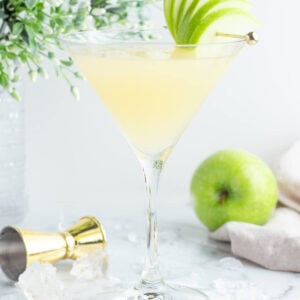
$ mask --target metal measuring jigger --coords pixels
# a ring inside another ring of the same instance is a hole
[[[63,259],[75,259],[85,254],[97,249],[104,249],[106,246],[106,239],[104,229],[100,223],[96,218],[87,216],[82,218],[74,225],[62,233],[51,233],[20,229],[15,227],[5,227],[0,234],[0,264],[2,269],[6,276],[12,280],[17,281],[19,277],[26,269],[30,265],[35,262],[43,262],[54,263]]]

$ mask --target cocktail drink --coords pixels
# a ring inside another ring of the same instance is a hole
[[[75,62],[84,74],[116,121],[136,154],[145,174],[148,206],[147,219],[147,247],[145,265],[140,282],[133,288],[127,290],[122,293],[118,292],[107,295],[102,299],[159,300],[170,300],[207,299],[201,291],[181,286],[172,286],[165,283],[161,276],[158,265],[156,207],[159,176],[167,158],[180,136],[207,96],[226,69],[229,64],[245,44],[243,39],[219,43],[188,45],[176,45],[173,41],[158,38],[151,41],[141,40],[139,32],[109,31],[104,30],[78,33],[65,38],[64,42]],[[154,34],[164,36],[166,28]]]
[[[243,43],[216,46],[208,45],[203,49],[198,46],[180,46],[174,47],[174,44],[137,43],[132,45],[121,42],[115,45],[105,45],[96,49],[91,49],[87,46],[72,48],[72,56],[75,62],[85,75],[117,122],[133,148],[144,157],[148,156],[154,159],[167,153],[174,145],[183,131],[199,108]]]

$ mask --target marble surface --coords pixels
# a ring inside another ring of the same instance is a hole
[[[234,258],[230,252],[228,243],[215,242],[208,238],[207,231],[196,219],[190,207],[185,207],[180,210],[164,211],[159,215],[160,235],[159,234],[161,270],[167,281],[183,283],[190,286],[204,289],[209,297],[214,300],[220,299],[241,300],[300,300],[300,274],[295,273],[270,271],[244,260]],[[131,213],[115,214],[103,212],[95,215],[100,219],[106,230],[108,238],[108,250],[110,262],[109,267],[109,276],[119,279],[123,282],[135,282],[139,276],[143,264],[144,242],[145,244],[143,217],[141,213]],[[57,212],[48,207],[47,211],[32,211],[21,226],[26,228],[44,230],[57,231]],[[1,274],[0,279],[0,300],[16,300],[25,298],[18,294],[18,289]],[[70,299],[99,299],[93,296],[93,288],[98,289],[101,285],[100,281],[96,283],[90,282],[85,286],[83,282],[82,295],[70,295]],[[69,272],[72,266],[71,260],[56,264],[58,275],[65,281],[66,287],[72,278]],[[70,218],[67,223],[74,221]]]

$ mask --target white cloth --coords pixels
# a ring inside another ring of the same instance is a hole
[[[278,208],[268,223],[262,226],[239,222],[229,222],[225,224],[220,228],[210,234],[210,238],[220,241],[227,241],[231,242],[231,249],[233,254],[249,260],[269,269],[275,270],[300,272],[300,214],[288,208]]]
[[[300,212],[300,141],[297,141],[281,156],[275,168],[275,174],[278,182],[279,190],[279,201],[285,205],[299,212]]]

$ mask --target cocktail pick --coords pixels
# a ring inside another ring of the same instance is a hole
[[[231,38],[235,38],[243,40],[245,40],[247,44],[252,45],[256,45],[258,43],[259,39],[258,34],[254,32],[249,32],[248,34],[244,35],[233,34],[229,33],[224,33],[218,32],[217,31],[216,36],[219,36]]]
[[[24,272],[28,266],[35,262],[43,262],[54,263],[63,259],[75,259],[86,253],[92,252],[97,249],[102,249],[106,247],[106,239],[104,230],[98,219],[88,216],[82,218],[75,224],[64,232],[58,233],[51,233],[28,230],[12,227],[5,227],[0,234],[0,264],[2,269],[6,276],[12,280],[17,281],[20,274]]]

